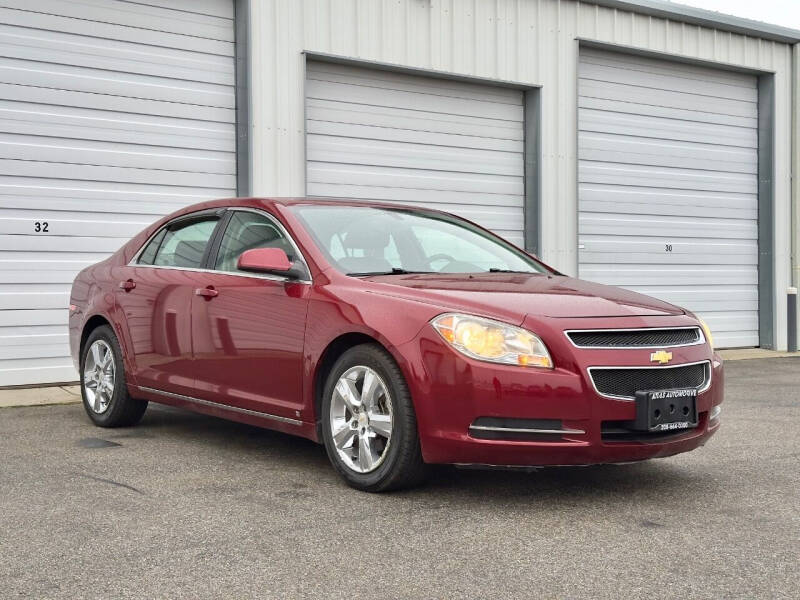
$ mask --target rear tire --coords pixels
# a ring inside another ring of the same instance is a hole
[[[349,349],[337,360],[327,378],[323,393],[321,417],[323,441],[332,465],[350,486],[363,491],[380,492],[413,487],[424,481],[427,470],[422,458],[415,413],[408,387],[401,371],[389,353],[378,344],[364,344]]]
[[[148,405],[148,401],[132,398],[129,394],[126,381],[121,349],[118,341],[110,326],[104,325],[92,330],[83,347],[80,364],[81,395],[86,413],[95,425],[102,427],[121,427],[134,425],[140,421]]]

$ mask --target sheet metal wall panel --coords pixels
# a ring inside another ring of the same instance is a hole
[[[171,33],[199,38],[198,43],[202,44],[203,39],[233,42],[234,33],[230,22],[232,18],[232,7],[225,17],[186,10],[187,4],[186,0],[174,5],[183,9],[166,8],[174,3],[144,3],[115,0],[3,0],[3,7],[83,20],[88,29],[95,23],[105,23],[153,31]]]
[[[306,86],[307,193],[312,196],[353,198],[398,201],[451,211],[476,222],[523,246],[524,146],[522,94],[519,90],[319,62],[308,62]]]
[[[546,261],[570,275],[578,273],[578,235],[577,76],[579,40],[662,54],[667,57],[715,64],[703,67],[701,79],[717,87],[737,81],[740,74],[715,65],[774,73],[775,91],[774,195],[775,281],[774,329],[778,348],[785,348],[785,289],[789,284],[789,256],[791,121],[791,48],[787,44],[574,0],[370,0],[262,0],[251,3],[252,61],[251,65],[253,186],[257,194],[302,195],[306,193],[304,90],[304,50],[363,60],[541,86],[541,254]],[[683,119],[686,113],[704,112],[704,122],[749,128],[757,125],[753,106],[729,95],[705,96],[700,106],[683,104],[661,109],[660,119]],[[718,204],[729,194],[736,195],[741,181],[733,178],[721,193],[713,181],[699,188]],[[580,99],[582,107],[607,112],[626,97],[617,95],[610,101]],[[669,181],[676,166],[659,173],[660,181]],[[626,115],[637,114],[637,104],[631,104]],[[636,188],[645,188],[650,182],[640,178]],[[721,103],[728,107],[728,113],[717,112]],[[736,211],[742,211],[740,198],[736,196]],[[670,65],[658,73],[668,77]],[[671,93],[673,100],[684,97],[681,93]],[[718,131],[718,136],[730,135],[730,130]],[[636,62],[640,57],[630,55],[627,60]],[[669,193],[684,194],[677,187]]]
[[[148,0],[134,3],[115,0],[0,0],[0,349],[0,386],[76,380],[68,348],[66,325],[70,285],[78,270],[107,256],[138,231],[167,212],[193,202],[235,194],[235,125],[233,7],[232,0]],[[33,232],[36,221],[48,221],[48,234]]]
[[[669,300],[699,313],[709,324],[720,347],[758,346],[758,165],[757,136],[757,77],[725,72],[718,74],[706,68],[623,55],[586,48],[580,54],[579,81],[579,211],[580,275],[586,279],[622,286]],[[747,117],[737,125],[719,123],[719,119],[705,117],[713,108],[721,115]],[[584,107],[583,99],[599,99],[610,102],[603,111]],[[664,119],[664,109],[684,108],[682,115]],[[686,110],[687,106],[702,106],[702,113]],[[632,123],[622,130],[618,124],[625,121]],[[619,86],[636,91],[626,94]],[[636,106],[635,112],[629,117],[629,107]],[[679,202],[680,194],[691,201]]]

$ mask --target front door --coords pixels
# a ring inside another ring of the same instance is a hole
[[[193,369],[198,398],[286,418],[297,418],[302,407],[302,368],[304,335],[310,285],[306,282],[290,281],[283,277],[242,272],[237,269],[238,258],[244,251],[254,248],[274,247],[283,249],[292,260],[303,261],[277,220],[260,211],[248,210],[232,210],[216,256],[211,257],[213,271],[204,273],[203,284],[192,298]]]

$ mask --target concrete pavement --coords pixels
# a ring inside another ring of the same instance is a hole
[[[290,436],[152,405],[139,427],[107,431],[91,425],[79,404],[0,409],[0,594],[5,598],[531,598],[800,598],[800,450],[800,360],[787,358],[729,362],[722,430],[706,447],[685,455],[632,465],[549,469],[532,473],[462,471],[447,467],[437,469],[428,486],[401,494],[367,495],[345,487],[333,472],[321,447]]]
[[[76,385],[65,385],[61,386],[52,386],[28,388],[22,388],[0,389],[0,408],[4,408],[22,406],[38,406],[58,404],[69,404],[81,401],[80,387]]]

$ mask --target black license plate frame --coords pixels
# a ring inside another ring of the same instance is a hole
[[[697,401],[697,388],[686,388],[684,389],[662,390],[640,391],[636,392],[636,412],[635,429],[642,431],[663,433],[691,429],[697,427],[698,423]]]

